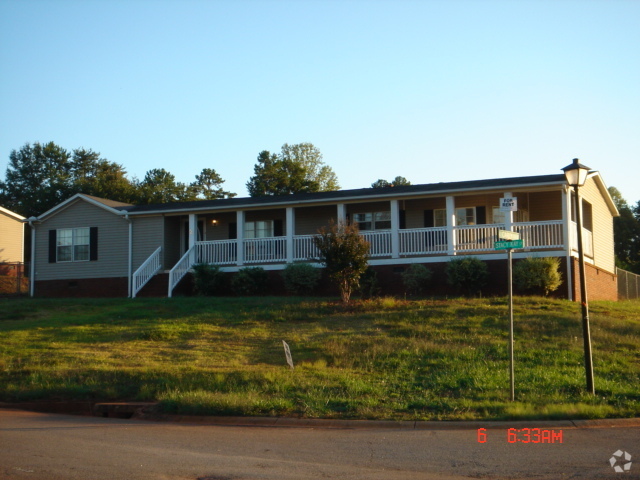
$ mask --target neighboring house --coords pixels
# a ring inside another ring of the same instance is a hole
[[[0,206],[0,264],[7,263],[20,263],[24,262],[24,238],[25,228],[24,224],[25,218],[18,214],[4,208]]]
[[[260,266],[273,271],[282,270],[288,263],[308,261],[317,255],[312,236],[332,219],[357,223],[362,234],[370,243],[370,263],[377,271],[383,290],[397,291],[401,272],[412,263],[426,264],[438,275],[442,275],[447,261],[458,256],[473,255],[488,262],[493,276],[493,288],[506,293],[506,253],[493,249],[500,229],[514,230],[524,239],[525,249],[514,251],[514,260],[532,255],[560,257],[565,281],[560,295],[573,299],[579,297],[574,199],[563,174],[471,181],[248,198],[237,198],[135,206],[78,194],[36,218],[32,218],[34,254],[32,296],[136,296],[149,278],[163,278],[169,282],[163,293],[169,296],[194,264],[204,262],[219,265],[231,273],[246,266]],[[590,298],[617,299],[612,219],[619,214],[599,173],[591,172],[586,185],[580,190],[583,201],[584,233]],[[502,197],[517,197],[518,211],[511,213],[500,211],[499,202]],[[446,284],[443,278],[435,282],[439,286]]]

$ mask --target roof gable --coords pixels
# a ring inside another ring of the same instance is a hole
[[[0,212],[17,220],[18,221],[26,221],[25,217],[22,216],[16,213],[5,208],[0,206]]]
[[[47,218],[58,213],[72,205],[77,201],[84,201],[117,215],[122,215],[126,212],[121,208],[132,205],[124,203],[78,193],[44,213],[37,217],[35,217],[35,220],[42,221]]]

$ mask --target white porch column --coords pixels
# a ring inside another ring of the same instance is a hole
[[[188,226],[189,232],[187,250],[194,246],[197,240],[197,233],[198,235],[197,226],[197,214],[189,214]]]
[[[344,204],[338,204],[337,207],[337,222],[338,224],[342,224],[346,223],[346,205]]]
[[[293,263],[294,259],[294,247],[295,225],[295,209],[292,207],[287,207],[286,210],[286,259],[287,263]]]
[[[391,225],[391,254],[392,258],[399,258],[400,251],[399,230],[400,227],[399,222],[399,204],[398,200],[391,200],[390,203]]]
[[[573,302],[572,270],[572,260],[571,262],[572,248],[571,236],[572,228],[571,219],[572,199],[572,192],[566,188],[563,188],[562,193],[562,209],[563,231],[563,239],[565,248],[567,268],[567,277],[568,299]]]
[[[505,230],[512,231],[513,218],[513,214],[512,210],[507,212],[503,212],[506,214],[504,215],[505,221]],[[512,197],[512,193],[510,192],[506,192],[502,194],[504,198],[510,198]]]
[[[455,201],[454,196],[447,196],[446,199],[447,232],[448,248],[448,255],[456,255],[456,250],[457,239],[456,237],[454,228],[456,224]]]
[[[236,216],[237,227],[236,228],[237,250],[237,260],[236,262],[238,266],[242,266],[244,263],[244,237],[245,215],[245,211],[237,211]]]

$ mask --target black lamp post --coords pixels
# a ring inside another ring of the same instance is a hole
[[[583,241],[582,228],[582,204],[579,195],[579,187],[584,185],[590,168],[580,164],[577,158],[572,163],[561,170],[563,170],[569,186],[573,187],[575,193],[577,225],[577,235],[579,258],[579,266],[581,291],[582,319],[584,350],[587,389],[591,394],[595,394],[593,371],[592,355],[587,294]]]

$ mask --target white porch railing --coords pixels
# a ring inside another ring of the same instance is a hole
[[[191,268],[196,263],[196,245],[192,245],[183,256],[169,272],[168,289],[168,297],[172,297],[173,290],[184,276],[188,273]]]
[[[158,247],[141,265],[132,275],[132,298],[135,298],[137,294],[146,284],[161,268],[161,254],[162,248]]]
[[[277,263],[286,262],[286,237],[272,237],[268,238],[260,238],[244,239],[244,259],[246,263]]]
[[[449,251],[449,235],[446,227],[403,229],[398,230],[399,256],[446,255]],[[513,223],[513,230],[521,235],[526,248],[539,249],[566,249],[563,237],[563,221],[555,221]],[[504,224],[490,224],[488,225],[456,226],[452,230],[455,237],[455,253],[495,252],[494,242],[499,240],[498,230],[504,229]],[[287,237],[268,237],[270,238],[244,239],[244,263],[249,264],[282,263],[288,262],[286,245]],[[221,240],[217,241],[196,242],[197,252],[187,270],[195,263],[208,263],[222,265],[237,265],[237,240]],[[370,244],[369,256],[373,258],[392,257],[392,231],[391,230],[359,232]],[[315,235],[293,236],[293,261],[310,261],[319,257],[319,253],[313,239]],[[587,252],[592,252],[592,243],[590,232],[585,230],[585,243]],[[571,235],[575,236],[575,226]]]
[[[447,253],[448,249],[447,238],[447,231],[446,227],[434,227],[436,228],[408,229],[399,230],[400,240],[400,255],[406,255],[435,254]]]
[[[564,247],[563,234],[563,222],[560,220],[556,221],[530,222],[513,224],[513,230],[519,233],[524,242],[525,247],[541,249],[560,249]]]
[[[204,263],[222,265],[231,265],[237,262],[237,240],[224,240],[222,241],[205,241],[196,243],[197,252],[196,259],[196,263]]]
[[[501,224],[489,224],[491,225],[455,226],[454,231],[456,238],[455,252],[481,252],[494,251],[494,243],[498,238],[498,231],[505,227]]]
[[[370,245],[369,250],[369,256],[372,257],[390,256],[392,251],[391,244],[391,231],[380,231],[378,232],[360,232],[360,233]]]
[[[584,250],[584,255],[588,256],[593,258],[593,236],[592,232],[582,227],[582,234]],[[572,221],[571,224],[570,234],[571,236],[571,246],[573,251],[578,251],[577,228],[577,223]]]
[[[294,261],[309,261],[315,259],[319,257],[319,252],[313,240],[316,235],[305,235],[301,236],[294,236]]]

